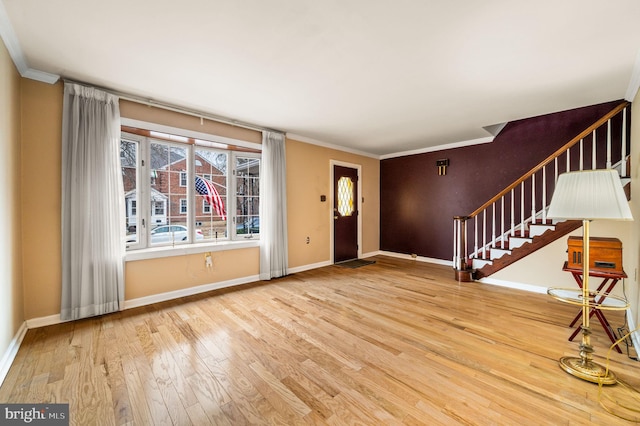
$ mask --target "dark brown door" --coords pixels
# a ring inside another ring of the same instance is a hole
[[[334,261],[335,263],[358,258],[358,217],[357,202],[358,198],[357,187],[357,169],[334,165],[334,243]]]

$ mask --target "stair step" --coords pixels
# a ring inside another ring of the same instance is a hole
[[[510,255],[503,255],[492,260],[473,259],[473,267],[475,270],[473,274],[473,279],[478,279],[486,277],[548,244],[566,235],[570,232],[582,226],[582,221],[574,220],[569,220],[555,224],[553,232],[544,231],[542,235],[538,235],[537,238],[525,238],[521,237],[518,231],[515,237],[509,237],[509,244],[511,248],[515,244],[521,244],[521,246],[512,249]]]
[[[532,238],[531,238],[527,236],[525,237],[515,236],[509,238],[509,248],[512,250],[523,246],[524,244],[532,242]]]
[[[472,269],[474,270],[478,270],[488,265],[492,265],[493,263],[491,260],[487,259],[481,259],[473,258],[472,261]]]
[[[496,259],[501,257],[505,255],[508,255],[512,253],[512,250],[508,249],[504,249],[497,247],[495,248],[491,248],[490,251],[490,259]]]
[[[535,223],[537,224],[530,224],[529,227],[529,237],[532,238],[541,235],[550,230],[552,231],[555,229],[555,225],[551,223],[545,224],[539,223]]]

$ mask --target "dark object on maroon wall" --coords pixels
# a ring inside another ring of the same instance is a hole
[[[380,250],[407,254],[414,253],[424,257],[446,260],[451,260],[453,251],[453,216],[469,214],[504,188],[534,167],[593,123],[616,106],[620,100],[597,105],[510,122],[491,143],[382,160],[380,167]],[[456,167],[448,167],[446,176],[439,176],[435,167],[436,161],[445,157]],[[612,130],[618,134],[621,124],[613,123]],[[613,140],[619,139],[619,135],[613,134]]]

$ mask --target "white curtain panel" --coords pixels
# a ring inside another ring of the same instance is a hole
[[[261,240],[260,255],[260,280],[267,280],[287,275],[288,261],[286,179],[286,159],[284,134],[264,131],[262,142],[262,161],[260,179],[260,211],[261,223],[260,236]]]
[[[120,118],[118,97],[97,89],[65,82],[64,93],[62,139],[62,285],[61,320],[71,320],[118,311],[124,298],[124,280],[123,271],[125,222],[124,198],[120,162]]]

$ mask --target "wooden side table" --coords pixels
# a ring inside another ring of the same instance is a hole
[[[598,295],[595,301],[596,304],[602,305],[607,297],[614,288],[620,279],[628,277],[624,271],[618,272],[607,272],[599,270],[589,270],[589,276],[593,277],[602,278],[602,282],[593,293],[597,293]],[[595,307],[591,307],[589,313],[589,319],[594,315],[597,317],[605,332],[613,344],[617,340],[610,324],[601,309]],[[583,282],[583,269],[568,268],[568,261],[563,264],[563,271],[570,272],[581,290]],[[582,312],[580,310],[568,327],[574,327],[577,322],[582,318]],[[571,341],[576,337],[581,330],[581,326],[578,326],[567,340]],[[616,350],[620,353],[622,352],[618,345],[615,345]]]

